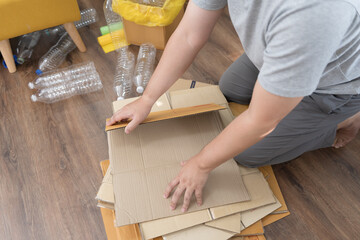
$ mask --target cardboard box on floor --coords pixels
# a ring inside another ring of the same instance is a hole
[[[173,85],[172,89],[178,89],[184,87],[202,87],[207,86],[207,84],[194,82],[195,81],[184,80],[180,80],[175,84]],[[235,114],[243,111],[247,109],[241,105],[236,105],[232,103],[229,104],[232,106],[232,109]],[[255,171],[257,169],[251,169],[243,168],[243,172],[249,171],[250,173]],[[207,219],[208,219],[207,215],[202,214],[203,218],[202,221],[198,221],[199,223],[203,222]],[[257,224],[253,224],[250,228],[245,229],[243,232],[249,232],[246,230],[251,230]],[[161,106],[165,105],[164,104],[160,102],[161,103],[155,104],[155,108]],[[115,111],[118,102],[114,102],[114,111]],[[176,219],[175,217],[171,217],[168,219],[174,218],[174,220]],[[181,227],[185,227],[183,226],[177,226],[181,228]],[[122,106],[118,106],[119,109]],[[187,216],[185,215],[181,215],[185,217]],[[152,222],[157,222],[157,220],[156,220]],[[180,223],[178,221],[174,221],[178,223]],[[152,226],[151,224],[148,226]],[[164,220],[167,219],[166,217]],[[158,222],[161,223],[161,222],[162,221]]]
[[[151,43],[158,49],[163,50],[165,47],[167,42],[177,27],[181,20],[184,14],[184,9],[182,9],[174,20],[170,25],[162,27],[156,26],[158,27],[152,27],[140,25],[130,21],[123,19],[124,28],[125,32],[126,39],[128,43],[136,45],[140,45],[144,43]]]
[[[190,116],[154,122],[140,125],[130,134],[126,135],[123,129],[108,131],[108,138],[110,161],[113,168],[113,183],[114,187],[116,222],[118,226],[126,225],[181,214],[180,207],[173,211],[169,209],[170,200],[162,197],[163,192],[169,182],[176,177],[181,168],[180,162],[187,160],[199,152],[203,147],[220,133],[223,127],[218,112],[209,112]],[[229,160],[211,172],[206,185],[203,190],[203,196],[208,200],[201,206],[196,206],[194,197],[187,212],[191,212],[236,202],[248,201],[249,197],[234,160]],[[178,105],[176,99],[171,99],[170,105]],[[235,182],[239,183],[236,188],[229,187]]]

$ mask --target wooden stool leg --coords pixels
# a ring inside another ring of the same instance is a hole
[[[9,39],[5,39],[7,40],[1,40],[0,43],[0,50],[5,62],[10,73],[12,73],[16,72],[16,67],[12,52],[10,44]]]
[[[70,36],[81,53],[86,51],[86,47],[73,22],[70,23],[67,23],[63,24],[63,25],[67,32]]]

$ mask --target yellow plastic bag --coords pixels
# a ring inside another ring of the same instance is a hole
[[[125,19],[136,23],[140,25],[151,26],[166,26],[171,24],[178,14],[183,6],[186,0],[166,0],[162,7],[158,7],[154,6],[144,5],[133,2],[130,0],[113,0],[113,6],[112,4],[113,11],[121,15]]]

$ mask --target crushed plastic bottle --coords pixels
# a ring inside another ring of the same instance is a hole
[[[119,51],[117,62],[117,64],[114,81],[114,89],[117,95],[117,100],[120,100],[132,97],[133,93],[133,77],[135,65],[135,57],[133,53],[127,48],[129,47],[122,47]]]
[[[141,45],[139,51],[137,59],[137,63],[135,68],[134,79],[134,83],[136,87],[136,91],[141,94],[143,92],[147,85],[153,73],[154,69],[155,60],[156,54],[156,49],[153,45],[149,43],[146,43]]]
[[[72,51],[76,48],[76,46],[69,35],[66,33],[64,33],[56,44],[50,48],[48,52],[40,58],[39,63],[39,69],[35,72],[39,75],[46,71],[53,69],[57,67],[64,61],[66,56]]]
[[[81,17],[82,18],[78,21],[74,22],[75,27],[78,29],[89,25],[94,23],[98,21],[98,18],[96,10],[93,8],[89,8],[91,9],[85,9],[80,11]],[[63,35],[66,31],[63,25],[60,25],[55,27],[47,29],[44,30],[44,33],[49,36],[59,36]]]
[[[30,89],[41,89],[45,88],[59,84],[79,78],[87,76],[92,74],[97,71],[93,62],[84,62],[86,63],[75,64],[63,69],[57,69],[47,72],[36,78],[33,82],[29,82],[28,85]]]
[[[121,49],[119,48],[123,47],[123,40],[119,35],[115,34],[112,34],[119,28],[117,27],[122,21],[121,16],[113,11],[112,6],[112,0],[105,0],[104,3],[103,8],[106,21],[109,28],[109,30],[115,49]]]
[[[73,81],[64,82],[63,84],[59,84],[46,88],[38,90],[36,94],[31,95],[31,99],[33,102],[37,102],[52,103],[60,101],[69,98],[73,96],[78,95],[94,92],[100,90],[103,86],[98,73],[94,72],[87,76],[83,76],[73,80]]]
[[[41,35],[41,31],[37,31],[35,32],[29,33],[21,36],[16,49],[17,57],[17,62],[18,64],[22,64],[27,60],[31,58],[34,48],[38,43],[40,39]]]

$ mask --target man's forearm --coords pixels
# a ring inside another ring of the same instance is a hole
[[[237,155],[261,140],[273,130],[275,126],[270,124],[266,125],[259,126],[259,123],[255,121],[250,116],[249,112],[246,111],[240,115],[233,121],[214,139],[197,155],[199,167],[208,171],[210,171],[223,163]]]
[[[222,10],[208,11],[201,9],[190,1],[184,16],[181,22],[168,42],[163,54],[158,65],[153,74],[143,95],[144,99],[153,104],[177,79],[182,76],[182,75],[190,65],[199,51],[205,44],[210,35],[213,28],[217,20],[221,14]]]
[[[144,93],[144,97],[148,98],[153,103],[184,73],[191,63],[200,49],[201,45],[194,49],[189,43],[186,38],[186,36],[182,36],[181,31],[174,34],[168,43],[164,52],[157,67],[152,76]]]

